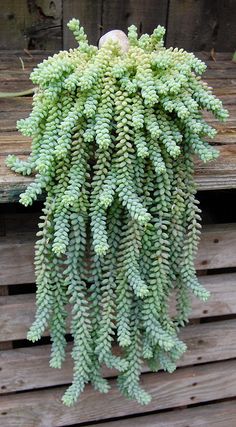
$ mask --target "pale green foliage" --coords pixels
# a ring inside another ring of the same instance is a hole
[[[136,27],[129,28],[130,49],[124,54],[114,41],[107,41],[100,50],[89,45],[83,29],[74,18],[68,25],[79,44],[79,48],[57,54],[40,64],[31,74],[32,81],[39,86],[33,99],[33,110],[29,118],[20,121],[18,125],[23,134],[32,137],[32,153],[26,162],[9,155],[7,163],[14,171],[27,175],[36,173],[35,179],[21,196],[21,204],[30,205],[43,192],[47,194],[36,245],[35,266],[37,282],[37,310],[35,320],[27,337],[33,341],[40,339],[46,328],[50,328],[52,341],[51,366],[60,368],[65,356],[67,324],[67,305],[71,307],[71,332],[73,339],[74,379],[63,398],[64,404],[73,405],[89,381],[101,392],[107,392],[110,386],[100,373],[102,365],[119,370],[118,385],[123,394],[145,405],[151,399],[139,384],[142,363],[145,359],[152,370],[162,369],[172,372],[186,347],[177,337],[178,329],[188,320],[190,292],[205,301],[209,294],[198,282],[193,265],[200,233],[198,205],[195,196],[193,154],[198,155],[203,162],[214,159],[219,153],[203,139],[215,136],[215,130],[205,123],[200,110],[207,109],[222,121],[228,116],[221,103],[197,75],[205,71],[205,65],[193,55],[182,50],[163,48],[164,28],[158,27],[151,36],[143,35],[138,40]],[[169,306],[172,293],[176,296],[176,316],[170,317]],[[113,354],[115,340],[123,351]]]

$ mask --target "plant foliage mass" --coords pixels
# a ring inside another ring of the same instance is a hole
[[[32,137],[32,152],[26,162],[9,155],[7,163],[14,171],[26,175],[35,174],[35,179],[20,197],[21,204],[29,206],[44,192],[46,197],[40,222],[35,252],[35,266],[37,286],[37,308],[35,320],[28,334],[28,339],[34,342],[40,339],[48,327],[50,331],[52,345],[50,365],[55,368],[60,368],[65,358],[66,340],[65,336],[68,331],[68,305],[71,309],[70,332],[73,337],[72,357],[74,361],[73,382],[64,395],[63,402],[67,405],[74,404],[88,382],[101,392],[107,392],[110,386],[100,371],[103,365],[118,371],[118,386],[122,394],[146,405],[151,398],[140,385],[140,374],[143,361],[154,371],[161,369],[172,372],[187,346],[178,337],[179,328],[187,322],[190,306],[189,299],[191,293],[205,301],[209,294],[198,281],[193,265],[200,233],[200,213],[195,194],[193,154],[204,162],[215,159],[219,153],[204,138],[215,136],[215,130],[204,121],[201,111],[205,109],[212,112],[220,121],[226,119],[227,113],[206,84],[199,78],[206,66],[192,54],[181,49],[165,48],[163,44],[164,28],[159,25],[150,36],[145,34],[138,38],[136,29],[133,25],[128,30],[129,49],[124,53],[118,42],[108,39],[101,48],[89,45],[83,29],[75,18],[68,24],[79,44],[78,48],[60,52],[37,66],[31,74],[32,81],[38,87],[33,99],[33,110],[28,119],[18,121],[18,128],[25,135]],[[169,307],[174,294],[176,303],[174,314]]]

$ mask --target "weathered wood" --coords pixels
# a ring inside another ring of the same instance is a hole
[[[8,284],[31,283],[35,282],[34,271],[34,240],[35,238],[33,234],[26,234],[16,237],[6,237],[1,239],[0,252],[0,263],[1,267],[0,276],[0,283],[5,285]]]
[[[214,190],[220,190],[235,189],[236,187],[236,178],[235,174],[232,174],[228,173],[230,174],[220,176],[216,174],[212,174],[209,178],[209,176],[200,176],[196,177],[196,181],[198,188],[199,191]],[[13,202],[17,196],[18,198],[19,193],[16,188],[14,193],[10,192],[10,195],[7,191],[5,194],[3,192],[3,201],[5,198],[7,201],[9,196]]]
[[[207,69],[204,74],[204,80],[210,81],[209,82],[209,84],[212,84],[212,80],[215,79],[225,79],[227,76],[227,79],[235,79],[236,75],[236,67],[234,66],[230,67],[232,68],[207,68]]]
[[[34,317],[35,309],[34,307],[35,295],[31,294],[24,294],[26,295],[8,296],[4,296],[0,297],[0,325],[1,323],[0,341],[11,341],[17,339],[24,339],[31,324]]]
[[[111,2],[108,0],[103,0],[102,17],[102,34],[103,34],[112,29],[120,29],[126,32],[128,27],[133,24],[137,26],[139,33],[146,33],[151,34],[158,25],[166,25],[168,4],[168,0],[159,0],[157,3],[156,0],[146,0],[145,2],[138,0],[122,1],[118,0],[114,0]]]
[[[84,27],[86,33],[88,37],[89,43],[96,45],[101,34],[102,16],[102,8],[103,0],[67,0],[63,2],[63,48],[67,49],[78,46],[72,33],[67,26],[68,21],[73,17],[79,19],[81,23]]]
[[[211,296],[208,301],[205,303],[192,296],[192,311],[189,316],[191,319],[203,317],[209,317],[223,315],[236,314],[236,273],[230,273],[232,274],[213,275],[199,278],[202,284],[211,292]],[[0,322],[1,326],[0,333],[0,341],[25,339],[29,328],[34,318],[35,310],[35,294],[25,294],[23,295],[16,295],[2,296],[0,299]],[[174,301],[173,304],[171,302],[171,312],[174,313]],[[44,335],[48,335],[47,331]],[[224,292],[221,291],[223,287]]]
[[[67,27],[68,20],[73,17],[79,18],[88,36],[89,41],[94,44],[97,44],[99,37],[103,34],[112,29],[120,29],[127,32],[127,27],[132,24],[136,25],[141,33],[151,33],[158,24],[165,25],[167,17],[167,12],[168,0],[160,0],[157,5],[156,0],[147,0],[144,6],[143,2],[135,0],[131,0],[128,2],[123,2],[116,0],[111,2],[106,0],[97,0],[93,1],[84,0],[79,2],[75,0],[69,0],[63,3],[63,44],[66,49],[76,46],[76,43]]]
[[[21,80],[15,81],[9,80],[11,81],[4,81],[0,82],[0,92],[19,92],[31,89],[34,87],[33,83],[29,80]]]
[[[15,70],[22,71],[22,64],[23,62],[24,70],[29,71],[44,59],[54,54],[54,51],[32,50],[28,51],[20,50],[0,50],[0,70],[9,70],[13,71]],[[208,52],[200,51],[202,52],[196,52],[196,56],[206,62],[208,67],[214,69],[224,69],[235,68],[235,62],[232,61],[232,53],[226,52],[215,52],[215,61],[213,61],[208,50]],[[225,73],[225,77],[227,77],[227,73]],[[231,83],[235,85],[234,81]],[[67,1],[68,5],[70,3]]]
[[[28,232],[17,235],[9,235],[1,239],[0,250],[0,286],[5,285],[25,283],[32,283],[35,281],[34,270],[34,254],[35,232]],[[219,224],[215,225],[204,226],[195,265],[198,270],[212,269],[234,267],[236,264],[236,224]]]
[[[25,111],[30,112],[32,104],[32,98],[30,97],[25,97],[27,96],[23,97],[7,98],[2,98],[0,102],[0,113],[4,112],[21,111]],[[0,136],[2,137],[2,129],[1,132]]]
[[[227,401],[229,402],[224,402],[184,409],[178,409],[162,413],[158,413],[126,419],[121,419],[104,423],[94,424],[87,424],[83,427],[152,427],[225,427],[235,427],[236,423],[236,408],[235,401]]]
[[[152,396],[153,400],[148,406],[142,406],[133,401],[121,397],[113,380],[110,381],[111,389],[108,396],[100,394],[87,386],[78,404],[69,408],[61,404],[61,397],[66,388],[62,387],[39,391],[24,392],[17,395],[9,395],[1,397],[0,406],[0,416],[1,424],[5,427],[58,427],[76,423],[80,423],[137,414],[173,407],[188,405],[225,398],[233,397],[236,393],[236,361],[220,362],[179,369],[173,374],[161,373],[157,374],[145,374],[142,378],[142,385]]]
[[[223,0],[219,1],[211,0],[206,1],[202,0],[169,0],[169,7],[167,33],[167,46],[182,47],[188,50],[206,50],[210,51],[213,48],[218,51],[235,51],[235,44],[232,35],[235,31],[236,4],[234,0]]]
[[[219,145],[220,156],[214,161],[204,164],[197,160],[196,161],[196,173],[195,171],[196,182],[199,190],[217,189],[225,189],[236,188],[236,145],[232,143],[220,146]],[[24,177],[11,171],[5,164],[5,160],[10,151],[16,154],[21,158],[26,158],[22,153],[26,153],[26,139],[23,144],[14,143],[11,151],[9,146],[5,142],[2,149],[6,149],[6,153],[2,155],[0,154],[0,203],[18,201],[19,199],[19,195],[33,179],[32,177]],[[8,129],[10,119],[5,118],[3,126],[5,130]]]
[[[6,155],[10,154],[25,155],[29,155],[29,153],[31,142],[31,138],[27,137],[24,136],[19,133],[15,133],[11,132],[13,133],[0,133],[0,157],[2,152],[6,153]]]
[[[180,338],[186,343],[188,350],[178,362],[178,366],[183,366],[222,360],[227,359],[234,358],[236,354],[236,320],[225,320],[221,321],[190,325],[184,328],[180,332]]]
[[[197,57],[206,62],[209,61],[210,65],[211,63],[214,68],[214,64],[215,64],[226,61],[229,63],[228,61],[232,62],[232,54],[231,50],[230,52],[223,51],[223,52],[218,51],[214,52],[214,60],[213,60],[211,52],[209,50],[205,51],[203,50],[201,51],[196,51],[195,53]]]
[[[3,349],[5,354],[5,350],[8,350],[12,348],[12,342],[10,341],[4,341],[6,342],[2,341],[4,342],[0,342],[0,355]],[[1,286],[0,289],[0,299],[3,295],[4,296],[8,295],[8,286]]]
[[[30,72],[34,67],[45,59],[49,56],[54,54],[54,51],[47,51],[45,52],[41,50],[40,51],[34,50],[23,50],[13,51],[15,50],[8,51],[4,50],[4,51],[0,50],[0,70],[5,72],[10,70],[12,71],[17,70],[15,71],[20,71],[24,70]]]
[[[229,274],[219,274],[199,277],[200,282],[210,291],[211,295],[208,301],[204,304],[195,297],[192,298],[192,313],[190,314],[190,318],[196,318],[217,316],[224,315],[235,314],[235,302],[232,300],[236,301],[236,273],[231,273]]]
[[[71,348],[71,344],[69,344],[67,350],[67,356],[61,370],[50,368],[49,363],[51,347],[48,345],[44,346],[30,347],[0,352],[0,384],[1,382],[0,394],[31,389],[60,385],[70,382],[72,377],[73,365],[70,354]],[[178,363],[179,367],[195,364],[224,360],[236,357],[236,336],[235,332],[236,324],[236,320],[229,320],[203,324],[188,326],[181,331],[180,336],[188,346],[188,350]],[[115,375],[116,371],[104,368],[103,373],[104,377],[110,377]],[[142,372],[148,372],[148,366],[143,366]]]
[[[17,120],[28,117],[30,112],[25,110],[21,110],[18,112],[11,111],[7,112],[1,112],[0,115],[0,127],[1,131],[16,131],[16,128]],[[3,91],[8,92],[12,90],[14,91],[18,91],[22,90],[27,89],[34,86],[31,84],[23,84],[23,87],[18,87],[18,82],[13,88],[11,87],[9,91],[7,88],[1,88],[1,83],[0,86],[0,91]]]
[[[30,1],[24,0],[10,0],[1,3],[1,11],[2,17],[0,31],[0,45],[1,49],[32,49],[36,48],[57,50],[61,48],[62,44],[61,35],[61,16],[62,0],[56,0],[52,1],[48,0],[34,0]]]
[[[200,269],[223,268],[234,267],[236,264],[236,255],[235,251],[236,245],[236,224],[211,224],[203,227],[203,231],[195,264],[197,269],[202,270]]]
[[[226,145],[218,146],[217,148],[220,153],[219,157],[215,160],[211,162],[205,163],[201,162],[199,159],[195,159],[196,168],[195,175],[198,188],[202,190],[206,190],[207,181],[214,184],[216,177],[217,179],[217,183],[223,188],[234,188],[236,179],[236,144],[228,144]]]
[[[2,82],[7,81],[5,82],[12,81],[27,81],[29,80],[30,72],[29,70],[23,70],[23,68],[18,70],[13,70],[9,69],[5,71],[1,71],[0,78],[0,82]]]

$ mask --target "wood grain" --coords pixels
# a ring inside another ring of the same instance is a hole
[[[8,350],[12,348],[12,342],[10,341],[5,341],[0,342],[0,354],[3,349],[4,351],[5,354],[5,350]],[[8,295],[9,291],[9,290],[8,286],[1,286],[0,289],[0,297]]]
[[[191,408],[174,410],[163,413],[158,413],[126,419],[120,419],[116,421],[110,421],[109,423],[89,424],[85,424],[84,427],[145,427],[211,427],[235,427],[236,423],[236,407],[234,399],[233,401],[217,403]]]
[[[35,239],[34,234],[27,233],[23,235],[16,237],[15,236],[3,238],[1,239],[0,250],[0,263],[1,267],[0,274],[0,283],[5,284],[33,283],[35,281],[34,272],[34,243]]]
[[[0,286],[4,285],[32,283],[35,281],[34,270],[34,256],[35,232],[37,217],[29,223],[29,230],[21,233],[11,233],[2,237],[0,244]],[[197,270],[224,268],[234,267],[236,264],[236,224],[214,224],[203,227],[199,248],[195,264]],[[34,228],[30,228],[30,224],[34,224]],[[23,217],[25,222],[27,217]],[[27,228],[25,223],[25,229]]]
[[[5,427],[58,427],[73,424],[99,420],[143,413],[180,406],[233,397],[236,393],[236,361],[232,360],[179,369],[173,374],[160,373],[156,374],[144,374],[142,378],[142,385],[152,396],[152,402],[146,406],[142,406],[133,401],[121,397],[113,380],[110,381],[111,389],[108,395],[103,395],[96,392],[89,386],[87,386],[78,403],[73,407],[68,408],[61,404],[61,397],[66,388],[60,387],[39,391],[23,392],[17,395],[2,396],[0,403],[0,422]]]
[[[196,260],[195,264],[196,268],[200,270],[204,269],[221,268],[225,268],[232,267],[236,266],[236,224],[212,224],[203,226],[202,233]]]
[[[33,0],[29,1],[25,0],[9,0],[6,2],[1,2],[1,11],[0,44],[0,49],[38,49],[52,49],[58,50],[62,47],[61,28],[62,0]]]
[[[203,165],[198,159],[196,165],[195,179],[199,190],[222,189],[229,189],[236,188],[236,145],[232,143],[220,146],[219,147],[220,155],[218,159]],[[4,142],[3,147],[7,151],[6,154],[0,154],[0,203],[2,203],[18,201],[20,193],[23,192],[28,184],[33,181],[33,177],[24,177],[13,172],[5,165],[5,161],[8,154],[16,152],[20,159],[27,157],[21,153],[26,151],[26,140],[23,140],[22,147],[15,142],[12,147],[12,152],[9,145]],[[10,117],[5,119],[3,127],[7,131],[11,119]]]
[[[67,356],[62,369],[53,369],[49,367],[50,351],[51,347],[48,345],[33,347],[29,347],[6,351],[0,351],[0,384],[1,382],[0,394],[59,385],[70,383],[72,377],[73,365],[70,355],[71,347],[69,343],[67,350]],[[236,336],[235,332],[236,326],[236,320],[218,321],[217,322],[188,326],[181,331],[180,336],[187,345],[188,350],[178,363],[179,367],[195,364],[224,360],[236,357]],[[104,368],[103,373],[104,377],[111,377],[116,375],[116,371]],[[143,366],[142,372],[148,372],[148,366]]]
[[[234,0],[208,0],[207,2],[203,0],[170,0],[169,5],[167,36],[167,46],[182,47],[188,50],[206,50],[210,51],[213,47],[217,51],[235,51],[235,45],[232,36],[235,30],[235,26],[236,4]]]
[[[141,0],[134,0],[126,1],[114,0],[111,2],[108,0],[103,0],[102,17],[102,34],[103,34],[112,29],[120,29],[127,33],[127,28],[132,24],[136,25],[139,33],[141,34],[146,33],[151,34],[158,25],[166,25],[168,9],[168,0],[159,0],[158,2],[155,0],[147,0],[144,2]]]
[[[89,43],[96,45],[101,34],[102,16],[102,0],[67,0],[63,2],[63,48],[66,49],[72,48],[77,46],[77,44],[72,33],[67,26],[68,21],[73,17],[79,19],[81,23],[84,27],[86,33],[88,37]]]
[[[192,310],[189,317],[190,319],[225,315],[236,314],[236,273],[230,273],[232,274],[212,275],[199,278],[201,282],[211,293],[211,298],[205,303],[192,296]],[[0,297],[0,322],[1,326],[0,333],[0,341],[15,340],[26,339],[27,332],[34,319],[35,309],[35,294],[23,294],[21,295],[10,295]],[[174,301],[171,300],[170,306],[172,315],[175,312],[174,307]],[[45,336],[47,336],[49,332],[45,331]],[[221,291],[223,287],[224,292]]]

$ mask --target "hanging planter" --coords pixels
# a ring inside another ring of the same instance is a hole
[[[37,308],[35,320],[28,334],[28,339],[34,342],[40,339],[48,327],[50,331],[52,346],[50,366],[60,368],[65,358],[68,303],[71,307],[70,331],[74,340],[72,355],[74,362],[73,381],[62,400],[67,406],[75,403],[87,383],[91,382],[97,391],[108,392],[109,385],[100,372],[103,365],[118,370],[118,386],[122,394],[146,405],[151,398],[140,386],[140,374],[143,361],[154,371],[161,369],[172,372],[187,346],[178,338],[179,327],[187,322],[190,306],[189,300],[191,292],[205,302],[209,293],[199,284],[194,267],[194,260],[200,233],[200,212],[195,194],[193,154],[197,155],[204,162],[215,159],[219,153],[203,139],[215,136],[216,131],[203,120],[201,110],[208,109],[220,120],[227,119],[227,112],[205,83],[197,76],[205,70],[205,65],[193,55],[182,50],[163,48],[164,27],[157,27],[151,36],[145,34],[138,39],[136,28],[131,25],[127,37],[120,31],[108,33],[100,42],[99,48],[89,45],[83,29],[74,18],[68,24],[79,44],[79,48],[60,52],[42,63],[31,74],[32,81],[38,87],[33,99],[33,110],[29,118],[18,121],[18,128],[25,135],[32,137],[32,153],[26,162],[9,155],[6,163],[15,171],[26,175],[35,174],[35,180],[20,197],[21,204],[28,206],[44,191],[46,195],[35,251],[35,266],[37,289]],[[170,300],[175,295],[176,302],[175,314],[170,314]],[[118,343],[119,352],[114,355],[113,342]]]

